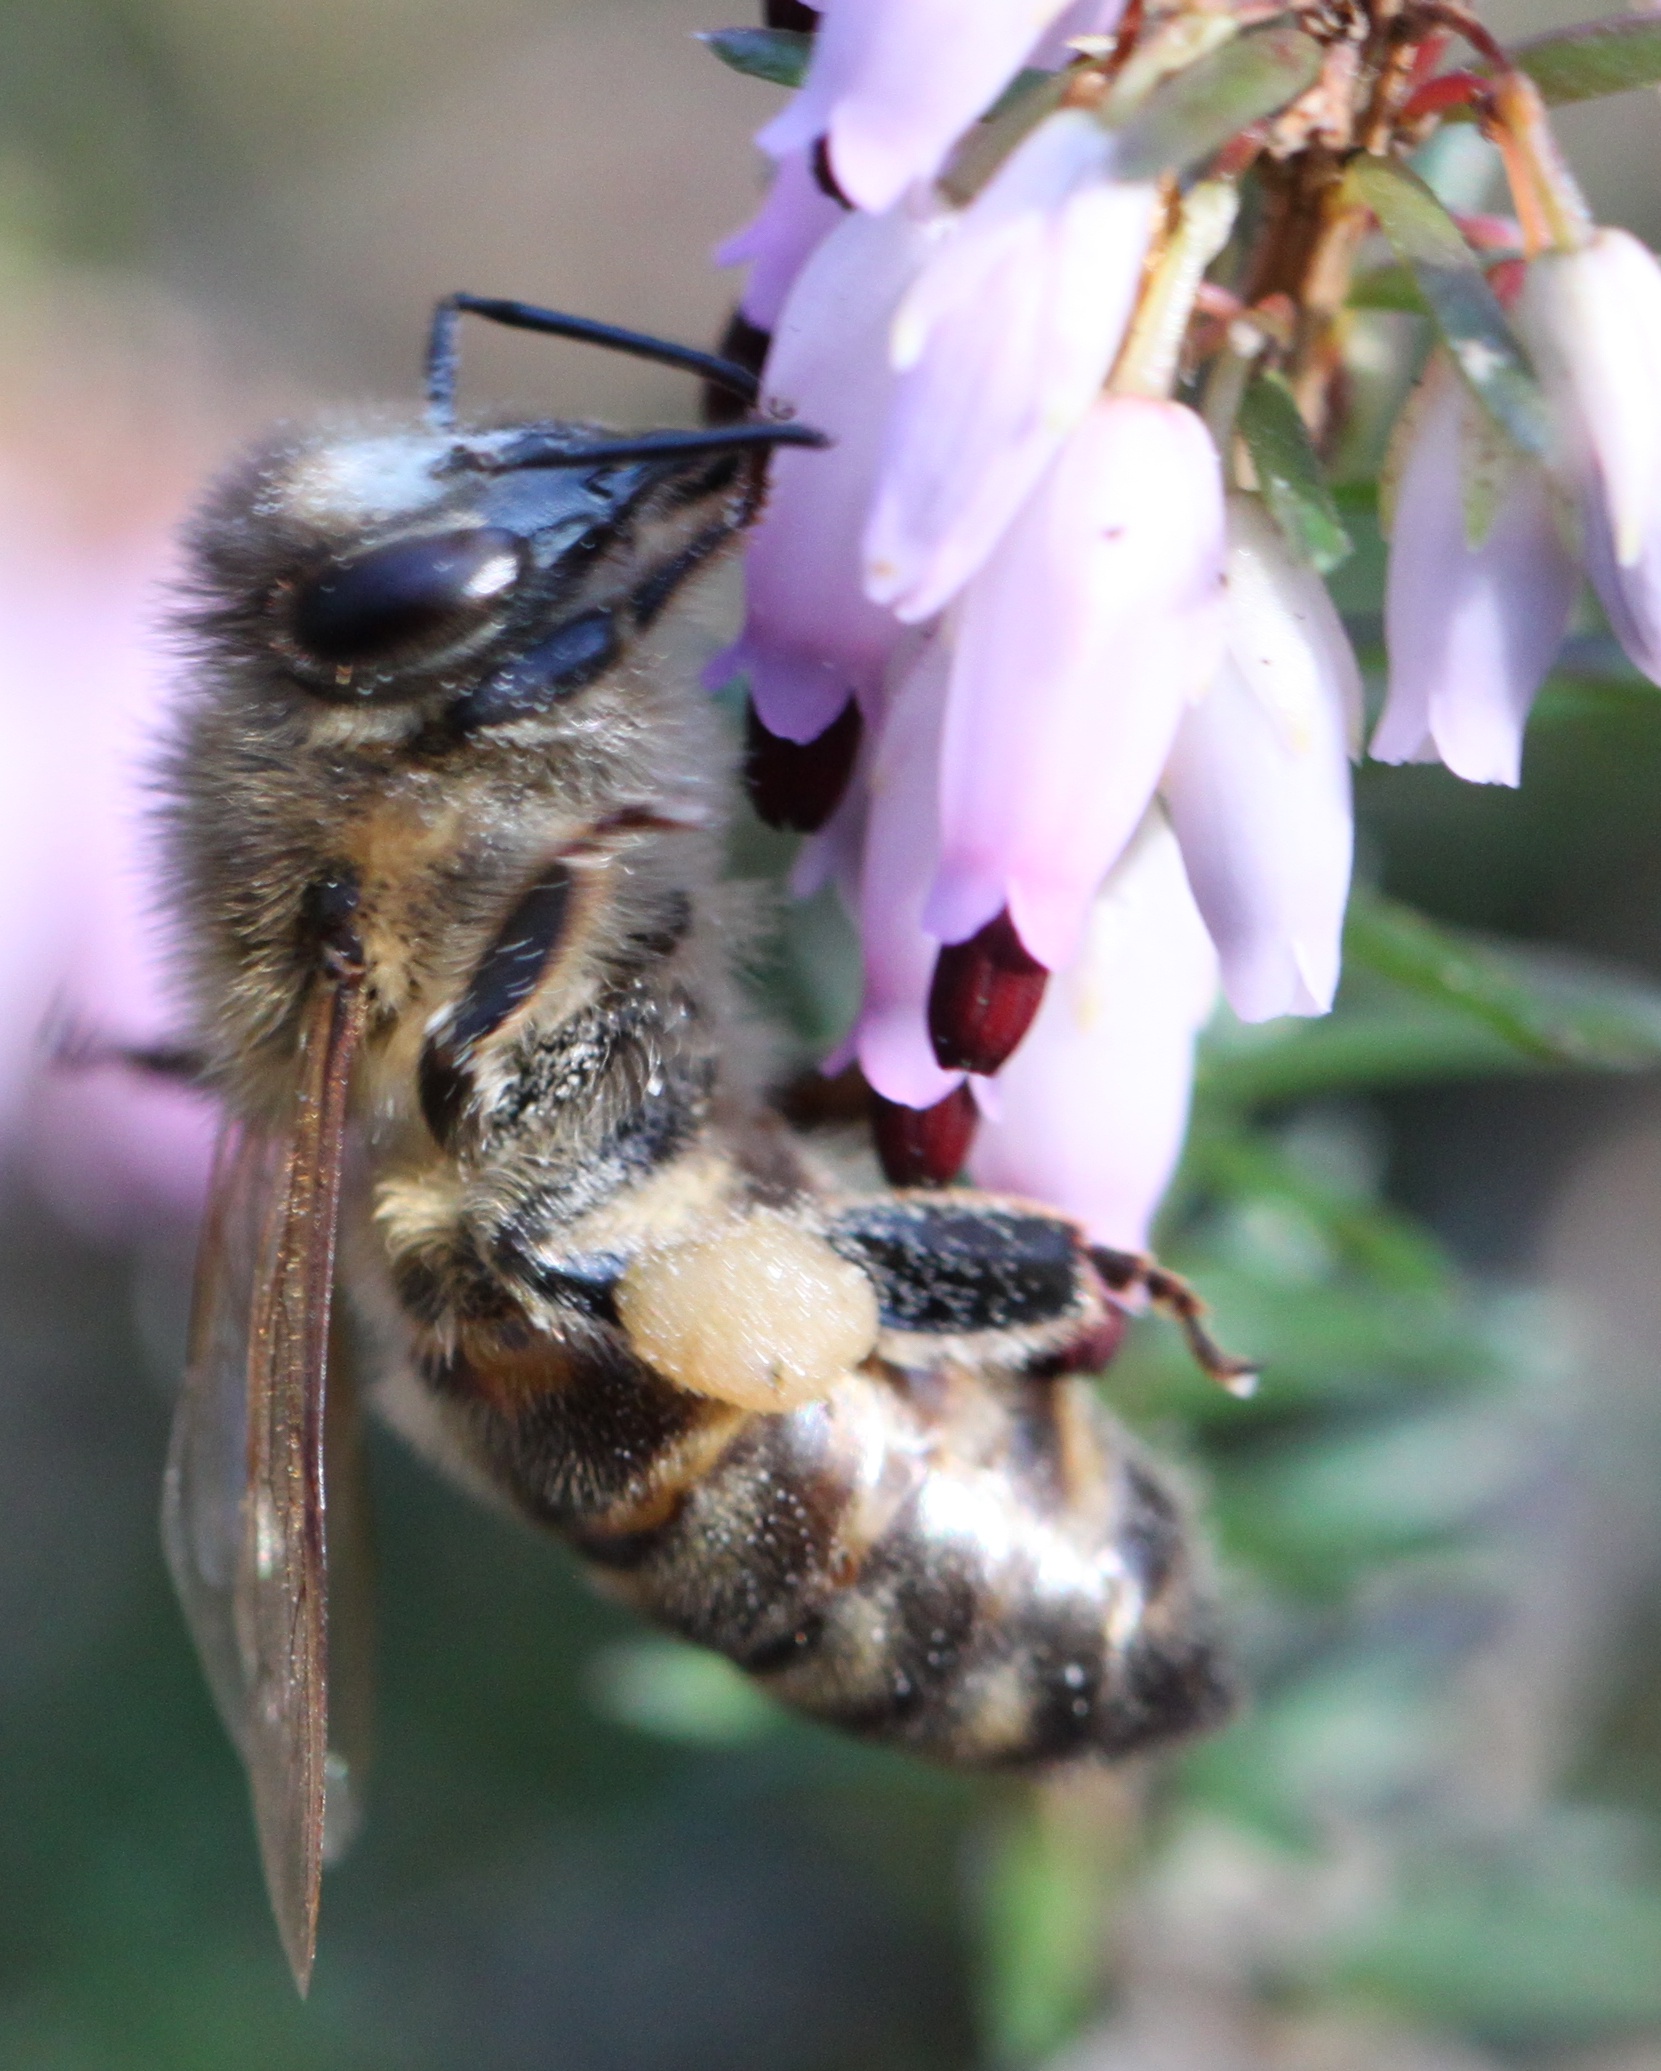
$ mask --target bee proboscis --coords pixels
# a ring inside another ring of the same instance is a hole
[[[818,435],[777,417],[627,436],[563,422],[454,424],[454,326],[462,310],[668,360],[754,404],[755,378],[721,358],[519,304],[455,295],[440,305],[430,353],[428,419],[276,433],[218,485],[193,529],[195,671],[167,764],[180,941],[206,1073],[226,1102],[163,1506],[168,1558],[215,1695],[249,1771],[266,1876],[286,1951],[303,1990],[313,1962],[321,1865],[349,1811],[357,1754],[329,1684],[353,1673],[326,1556],[352,1530],[339,1391],[326,1392],[337,1247],[385,1413],[439,1461],[565,1535],[612,1590],[812,1715],[963,1765],[995,1767],[1133,1751],[1219,1718],[1228,1694],[1183,1503],[1083,1379],[1111,1347],[1132,1282],[1181,1313],[1201,1354],[1211,1356],[1186,1289],[1147,1262],[1098,1250],[1051,1210],[961,1190],[842,1192],[734,1065],[730,898],[718,880],[734,750],[686,664],[679,622],[702,576],[757,513],[768,452]]]

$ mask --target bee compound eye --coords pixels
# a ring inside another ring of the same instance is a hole
[[[386,662],[453,641],[488,619],[497,603],[515,587],[523,569],[523,550],[517,535],[498,527],[479,527],[397,540],[336,562],[310,577],[293,596],[290,623],[293,639],[308,656],[340,669],[360,663]]]

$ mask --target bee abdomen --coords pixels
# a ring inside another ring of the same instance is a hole
[[[1079,1381],[1035,1382],[994,1403],[978,1387],[924,1408],[893,1378],[854,1375],[827,1401],[786,1416],[755,1416],[652,1531],[573,1535],[638,1608],[692,1640],[727,1654],[784,1702],[827,1722],[962,1766],[1034,1765],[1088,1753],[1120,1756],[1217,1722],[1230,1708],[1229,1689],[1178,1501]]]

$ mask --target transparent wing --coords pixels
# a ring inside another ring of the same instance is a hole
[[[164,1541],[171,1570],[215,1698],[248,1771],[266,1879],[282,1942],[303,1993],[314,1954],[327,1790],[327,1574],[325,1528],[325,1389],[347,1089],[363,1018],[361,987],[349,979],[320,983],[307,1010],[296,1099],[285,1126],[268,1132],[230,1123],[220,1142],[198,1267],[187,1370],[173,1429],[164,1495]]]

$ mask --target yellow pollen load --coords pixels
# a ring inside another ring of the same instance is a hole
[[[874,1349],[879,1328],[875,1292],[865,1275],[837,1255],[822,1239],[776,1214],[763,1211],[719,1228],[706,1237],[649,1251],[632,1262],[615,1291],[620,1320],[635,1348],[664,1377],[687,1390],[755,1411],[788,1411],[824,1396]]]

